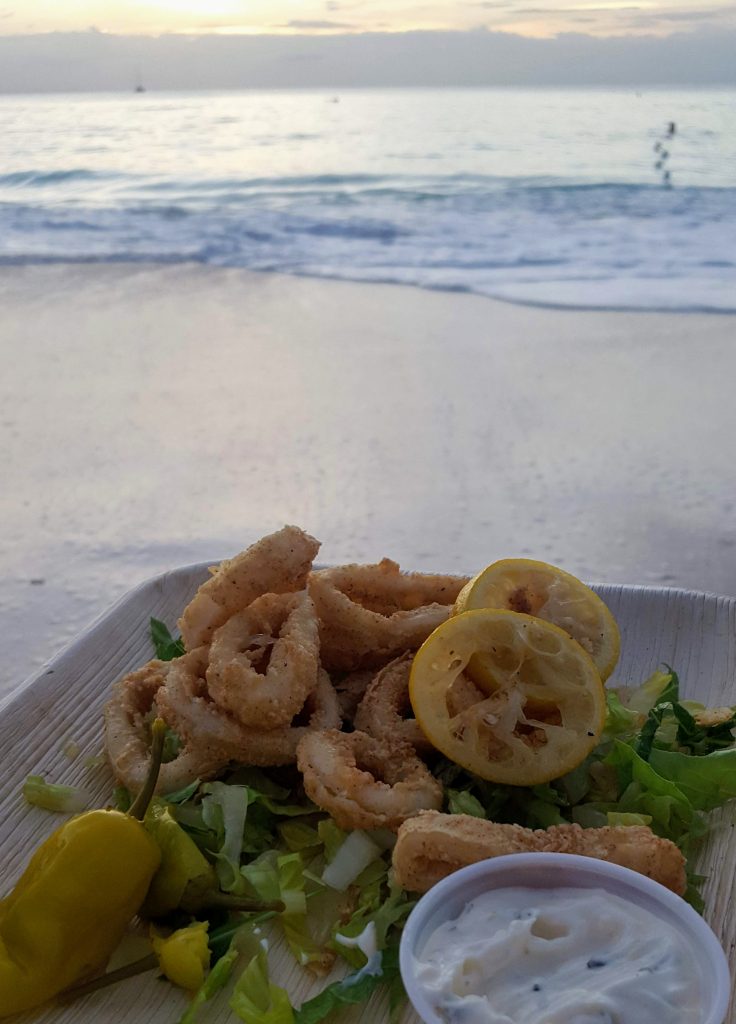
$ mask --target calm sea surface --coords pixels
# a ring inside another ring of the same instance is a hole
[[[525,302],[567,306],[724,311],[736,309],[736,92],[619,91],[417,90],[411,91],[144,94],[0,98],[0,262],[81,261],[185,261],[469,291]]]

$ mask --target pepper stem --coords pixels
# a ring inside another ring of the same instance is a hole
[[[126,979],[151,970],[158,967],[158,959],[155,954],[150,954],[138,960],[92,980],[76,986],[59,994],[58,1001],[63,1005],[71,1002],[82,996],[103,989]]]
[[[160,718],[156,718],[152,726],[151,758],[146,778],[142,787],[128,811],[127,814],[142,821],[145,815],[156,788],[161,767],[166,730],[166,723]]]
[[[282,912],[286,908],[283,900],[263,900],[240,897],[217,891],[209,891],[203,895],[194,908],[198,910],[202,909],[221,908],[244,913]],[[188,910],[191,905],[187,904]]]

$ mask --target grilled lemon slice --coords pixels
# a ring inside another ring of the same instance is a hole
[[[552,565],[539,561],[524,559],[503,559],[487,567],[466,585],[457,598],[455,609],[457,613],[484,608],[506,609],[539,617],[560,627],[585,648],[592,658],[603,681],[608,678],[617,663],[620,651],[620,634],[615,620],[606,605],[593,591],[574,576]],[[481,675],[480,661],[473,664],[473,674]]]
[[[470,611],[451,617],[431,634],[414,657],[409,684],[410,699],[417,722],[431,743],[449,758],[486,780],[527,787],[557,778],[580,764],[598,741],[603,727],[605,711],[604,689],[597,669],[589,654],[561,628],[539,618],[506,610],[485,609]],[[465,670],[472,658],[482,656],[485,668],[483,679],[471,678]]]

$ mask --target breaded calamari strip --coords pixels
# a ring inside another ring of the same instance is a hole
[[[465,866],[492,857],[521,852],[560,852],[592,857],[618,864],[650,877],[681,896],[686,888],[685,862],[681,852],[671,841],[656,836],[647,826],[621,826],[584,829],[576,824],[553,826],[545,830],[530,830],[517,825],[500,824],[466,815],[451,815],[434,812],[426,812],[405,822],[399,830],[393,853],[393,865],[397,882],[409,891],[425,892],[444,877]]]
[[[222,562],[214,569],[211,578],[202,585],[184,611],[178,623],[186,649],[190,650],[209,642],[215,629],[263,594],[294,592],[303,589],[314,558],[320,547],[319,542],[296,526],[286,526],[280,530],[263,538],[233,558]]]
[[[304,788],[307,794],[317,805],[330,814],[342,829],[368,829],[385,828],[396,830],[402,822],[424,809],[441,807],[442,787],[416,755],[410,744],[393,738],[376,739],[361,732],[343,733],[333,729],[310,732],[300,741],[297,752],[297,764],[303,775]]]
[[[376,674],[369,685],[355,713],[354,722],[355,728],[375,737],[397,736],[409,742],[419,754],[432,753],[435,749],[426,737],[414,718],[409,697],[408,686],[414,653],[410,651],[392,661]]]
[[[319,643],[318,624],[314,605],[305,590],[297,594],[265,594],[242,611],[237,613],[215,631],[211,645],[206,679],[210,695],[221,707],[249,728],[270,729],[289,725],[317,684],[319,666]]]
[[[105,735],[105,749],[115,777],[134,793],[143,786],[148,771],[150,756],[150,719],[159,712],[157,700],[165,685],[173,663],[154,660],[140,669],[125,676],[113,686],[111,696],[104,709]],[[228,761],[217,746],[201,744],[189,740],[172,761],[162,764],[157,785],[157,793],[173,793],[197,778],[211,778],[224,769]],[[187,658],[200,658],[200,651],[195,651]]]
[[[346,565],[313,572],[309,575],[308,590],[315,603],[320,622],[321,658],[327,670],[348,672],[361,668],[380,666],[408,649],[419,647],[434,629],[449,617],[456,597],[467,581],[465,577],[400,572],[399,564],[384,558],[380,563],[371,565]]]

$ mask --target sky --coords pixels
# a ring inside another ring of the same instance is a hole
[[[488,85],[663,85],[736,86],[736,3],[731,0],[405,0],[15,0],[0,0],[0,92],[128,89],[139,74],[152,89]]]
[[[592,36],[666,34],[696,28],[735,28],[736,6],[732,0],[436,0],[423,3],[419,0],[15,0],[10,0],[0,7],[0,34],[17,34],[84,31],[93,26],[102,32],[121,34],[199,33],[316,34],[374,32],[402,32],[416,30],[471,30],[484,29],[548,38],[562,32],[581,32]]]

